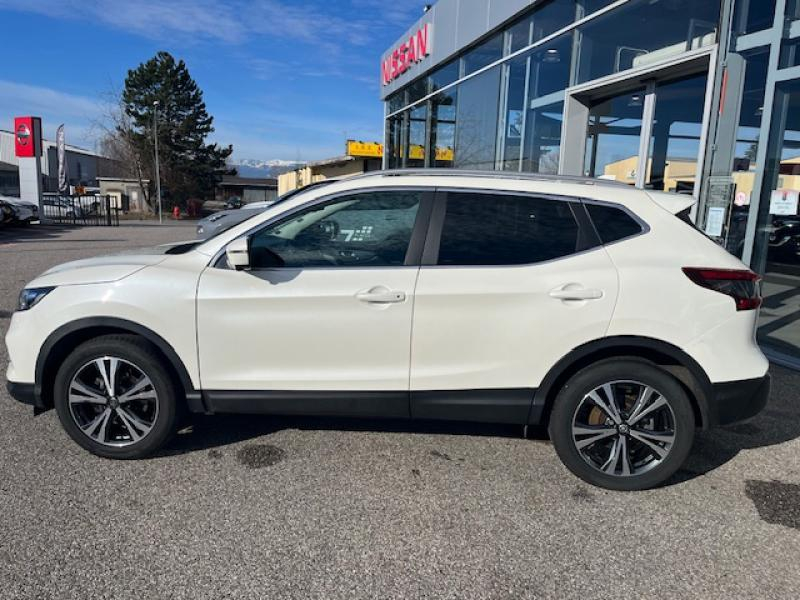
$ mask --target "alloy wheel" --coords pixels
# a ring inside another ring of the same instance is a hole
[[[139,442],[151,432],[158,417],[159,405],[157,392],[151,379],[136,364],[118,357],[104,356],[88,362],[78,369],[69,384],[68,393],[69,412],[73,420],[83,434],[96,443],[113,447],[124,447]]]
[[[595,469],[607,475],[626,477],[641,475],[662,463],[671,451],[676,439],[676,421],[674,413],[667,398],[651,386],[637,381],[612,381],[598,386],[583,397],[574,414],[572,424],[572,436],[575,447],[583,459]]]

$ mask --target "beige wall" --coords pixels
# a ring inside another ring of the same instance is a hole
[[[361,174],[365,172],[365,161],[360,159],[350,161],[333,163],[329,165],[307,166],[282,174],[278,176],[278,194],[282,195],[288,192],[310,184],[319,181],[331,178],[346,178]]]

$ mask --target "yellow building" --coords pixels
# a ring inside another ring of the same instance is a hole
[[[382,168],[383,145],[376,142],[364,142],[348,140],[346,146],[346,153],[342,156],[308,163],[301,167],[278,176],[278,194],[282,195],[288,192],[322,180],[333,178],[346,178]]]

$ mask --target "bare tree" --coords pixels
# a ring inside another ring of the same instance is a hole
[[[98,151],[113,163],[115,176],[137,180],[144,202],[150,212],[154,212],[154,156],[146,152],[142,152],[134,142],[134,129],[130,118],[125,111],[121,93],[115,89],[105,94],[105,106],[102,116],[92,125],[96,132]]]

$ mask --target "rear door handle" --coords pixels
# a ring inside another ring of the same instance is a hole
[[[599,289],[589,289],[585,288],[579,284],[568,284],[552,290],[549,294],[550,297],[566,301],[576,301],[595,300],[603,298],[604,292]]]
[[[356,298],[363,302],[377,304],[382,304],[399,303],[405,301],[406,295],[403,291],[391,290],[382,286],[379,286],[366,291],[357,293]]]

